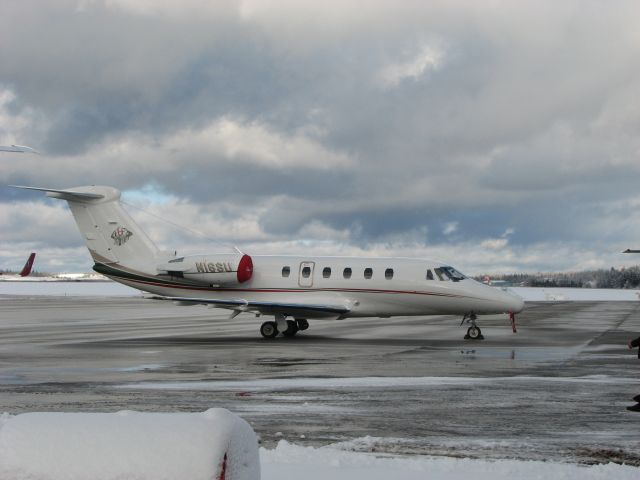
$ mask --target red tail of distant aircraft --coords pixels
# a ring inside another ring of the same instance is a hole
[[[36,253],[31,253],[21,272],[20,271],[20,276],[23,277],[28,276],[31,272],[33,264],[35,259]]]

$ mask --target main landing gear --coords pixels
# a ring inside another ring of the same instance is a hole
[[[480,328],[476,322],[477,316],[472,311],[471,313],[465,314],[462,320],[461,324],[462,326],[465,322],[470,324],[470,325],[464,338],[466,340],[483,340],[485,336],[483,336]]]
[[[304,319],[287,320],[285,315],[281,314],[275,315],[275,321],[268,321],[263,323],[260,328],[261,335],[265,338],[275,338],[280,333],[286,337],[293,337],[300,331],[306,330],[309,326],[308,321]]]

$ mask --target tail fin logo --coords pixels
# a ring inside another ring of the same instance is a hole
[[[118,227],[112,232],[111,237],[114,241],[114,244],[120,246],[127,242],[127,240],[134,234],[124,227]]]

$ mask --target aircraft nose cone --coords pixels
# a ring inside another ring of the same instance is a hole
[[[524,308],[524,300],[520,297],[514,294],[508,293],[510,298],[506,301],[509,306],[508,309],[510,312],[517,313],[521,312]]]

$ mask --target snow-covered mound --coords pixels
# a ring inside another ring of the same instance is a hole
[[[24,480],[113,480],[117,479],[156,480],[258,480],[260,473],[257,436],[247,422],[225,409],[211,409],[201,413],[145,413],[126,411],[115,413],[28,413],[15,416],[6,415],[0,416],[0,479]]]

